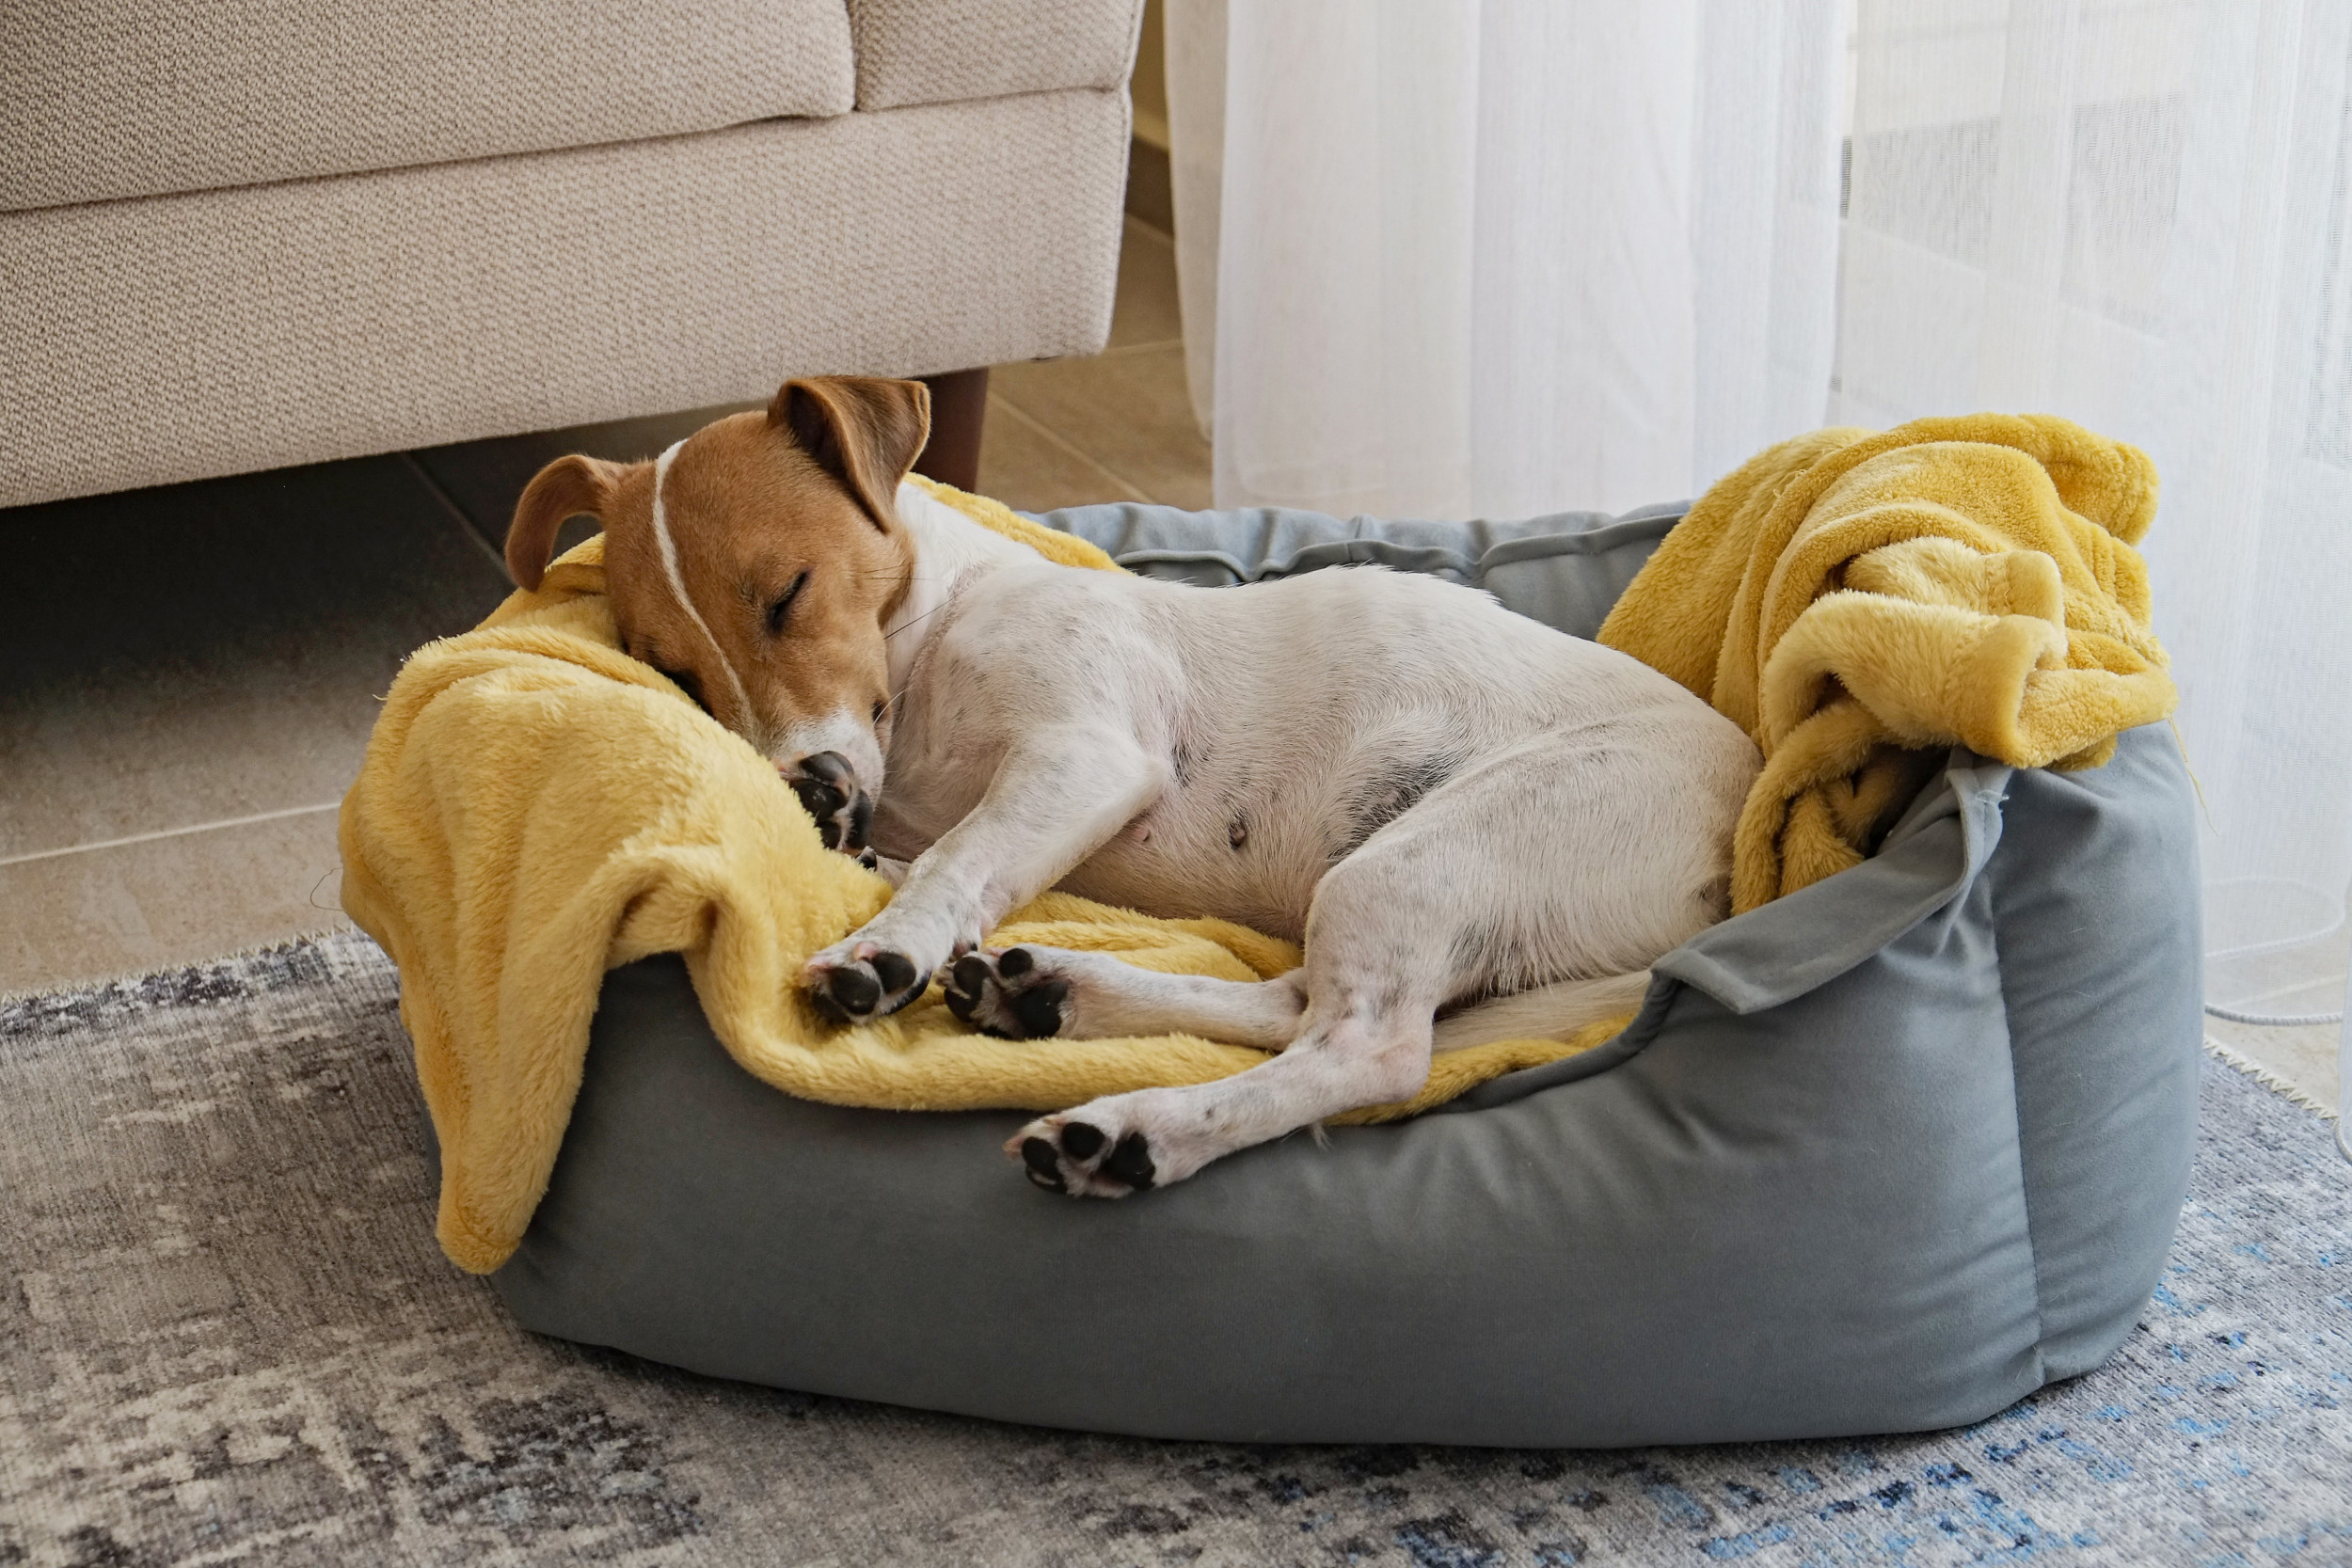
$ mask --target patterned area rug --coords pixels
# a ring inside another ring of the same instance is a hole
[[[0,1003],[0,1565],[612,1563],[1265,1564],[1874,1563],[2352,1563],[2352,1187],[2324,1122],[2217,1064],[2206,1067],[2201,1160],[2169,1272],[2139,1329],[2109,1366],[1971,1429],[1907,1438],[1618,1452],[1230,1447],[1099,1438],[725,1385],[520,1333],[485,1285],[448,1267],[429,1237],[431,1207],[389,964],[355,934],[83,993]]]

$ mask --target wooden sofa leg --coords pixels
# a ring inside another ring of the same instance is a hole
[[[920,377],[931,395],[931,426],[927,445],[913,466],[916,472],[963,491],[977,489],[990,372],[988,367]]]

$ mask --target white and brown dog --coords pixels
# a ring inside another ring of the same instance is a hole
[[[1732,827],[1759,759],[1740,729],[1665,676],[1619,653],[1547,628],[1463,586],[1374,568],[1331,571],[1215,591],[1053,564],[902,482],[928,436],[928,393],[912,381],[822,377],[787,383],[767,412],[732,415],[635,466],[566,456],[538,473],[520,499],[505,549],[516,581],[536,586],[564,519],[590,513],[604,526],[608,594],[624,643],[772,760],[839,849],[882,854],[898,891],[875,920],[808,961],[803,979],[820,1010],[855,1022],[903,1007],[942,969],[947,1005],[977,1026],[1011,1037],[1110,1037],[1184,1032],[1280,1053],[1223,1082],[1120,1094],[1033,1121],[1008,1145],[1041,1186],[1110,1197],[1184,1179],[1217,1158],[1351,1108],[1408,1098],[1425,1083],[1433,1050],[1570,1031],[1637,1003],[1651,961],[1725,912]],[[1263,984],[1159,974],[1089,952],[981,945],[1005,913],[1053,886],[1157,915],[1218,915],[1305,942],[1305,967]]]

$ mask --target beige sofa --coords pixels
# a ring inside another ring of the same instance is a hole
[[[0,506],[766,396],[784,375],[819,372],[924,374],[1099,349],[1112,307],[1139,0],[210,0],[203,6],[55,0],[0,7]]]

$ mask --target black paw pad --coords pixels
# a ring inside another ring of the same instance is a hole
[[[834,971],[827,978],[820,999],[831,1003],[842,1018],[862,1018],[870,1013],[881,998],[882,989],[876,977],[861,969],[844,968]]]
[[[905,990],[915,980],[915,969],[912,962],[901,954],[886,951],[878,954],[871,959],[871,966],[883,990],[893,994]]]
[[[1145,1134],[1139,1132],[1132,1132],[1120,1138],[1100,1168],[1102,1172],[1117,1179],[1138,1190],[1148,1189],[1152,1186],[1155,1173]]]
[[[1073,1157],[1081,1160],[1090,1159],[1104,1147],[1104,1135],[1099,1128],[1086,1122],[1070,1122],[1062,1128],[1060,1137],[1062,1148]]]
[[[1007,978],[1015,977],[1027,973],[1034,967],[1034,958],[1025,948],[1014,947],[1002,954],[997,960],[997,972]]]
[[[976,955],[966,954],[957,959],[949,970],[944,989],[944,997],[951,1012],[959,1019],[967,1022],[971,1021],[984,993],[990,973],[985,961]]]
[[[1027,1037],[1042,1037],[1057,1035],[1061,1025],[1061,1001],[1069,994],[1066,981],[1053,980],[1038,985],[1010,998],[1010,1009]]]
[[[1051,1143],[1041,1137],[1032,1136],[1023,1140],[1022,1154],[1029,1180],[1037,1185],[1056,1191],[1067,1191],[1059,1171],[1057,1152]]]

